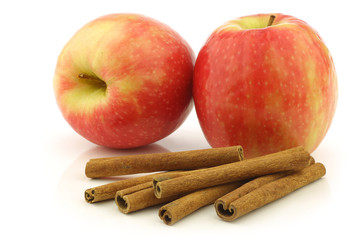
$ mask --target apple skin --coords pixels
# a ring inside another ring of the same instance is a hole
[[[66,45],[59,56],[53,81],[56,101],[65,119],[76,132],[93,143],[113,148],[132,148],[150,144],[167,136],[177,129],[183,122],[188,115],[193,106],[192,95],[192,80],[195,58],[192,49],[180,35],[166,25],[148,17],[136,14],[111,14],[95,19],[80,29],[70,40]]]
[[[240,145],[244,147],[245,157],[249,158],[271,153],[297,146],[303,146],[308,152],[313,152],[321,142],[329,128],[335,112],[337,101],[337,79],[333,61],[328,49],[316,31],[303,21],[291,16],[280,14],[259,14],[244,17],[230,21],[221,26],[214,31],[200,51],[195,64],[193,84],[193,94],[196,112],[203,132],[207,140],[212,147],[218,147]],[[274,23],[270,26],[266,26],[271,15],[275,16]]]

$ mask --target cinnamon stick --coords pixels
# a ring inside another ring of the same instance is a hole
[[[156,197],[161,198],[184,193],[193,191],[199,189],[231,182],[247,179],[278,172],[301,169],[308,165],[310,157],[309,153],[305,151],[303,147],[298,147],[271,154],[234,163],[227,164],[215,167],[209,168],[202,172],[197,174],[192,174],[168,180],[157,182],[154,189],[155,195]]]
[[[227,210],[228,209],[230,204],[237,199],[258,188],[261,186],[287,175],[289,175],[289,172],[281,172],[279,173],[278,173],[262,176],[250,181],[242,186],[216,200],[214,204],[215,204],[215,208],[219,216],[219,212],[223,212]]]
[[[299,171],[266,184],[252,191],[237,199],[229,204],[215,204],[217,214],[221,218],[226,221],[232,221],[258,208],[276,200],[283,197],[292,192],[320,178],[326,174],[326,170],[323,164],[319,163],[315,163]],[[227,208],[226,205],[230,205]]]
[[[126,214],[146,208],[152,206],[171,201],[179,197],[179,195],[172,196],[165,198],[159,199],[155,197],[153,192],[152,181],[151,181],[118,191],[115,196],[115,202],[121,212]]]
[[[241,146],[231,146],[233,147],[214,148],[179,152],[161,153],[134,155],[115,157],[90,159],[86,164],[85,173],[88,178],[98,178],[110,176],[123,175],[139,173],[144,173],[160,171],[199,169],[197,168],[211,167],[233,162],[236,162],[243,159],[243,150]]]
[[[117,191],[131,187],[137,185],[147,182],[151,182],[155,176],[156,177],[169,178],[173,176],[182,176],[181,171],[173,171],[169,172],[164,172],[146,175],[144,176],[130,178],[110,183],[102,185],[85,190],[85,200],[90,203],[94,203],[107,200],[114,199]]]
[[[163,206],[159,210],[159,215],[160,219],[162,219],[164,223],[168,225],[172,225],[180,220],[186,216],[190,214],[204,206],[211,204],[218,198],[240,186],[243,182],[236,182],[234,183],[230,183],[199,190],[195,192],[189,194],[175,200]]]
[[[286,171],[288,172],[282,172],[258,177],[244,184],[240,187],[229,193],[223,196],[215,201],[215,208],[217,212],[218,216],[219,215],[221,211],[226,211],[229,207],[230,203],[256,189],[266,184],[283,177],[288,175],[292,173],[294,173],[290,171]],[[309,166],[315,163],[314,158],[310,156],[309,165]]]

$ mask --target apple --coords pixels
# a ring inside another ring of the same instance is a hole
[[[292,16],[280,14],[259,14],[239,18],[225,23],[214,31],[201,49],[195,62],[193,85],[193,94],[196,112],[203,132],[207,140],[212,147],[218,147],[236,145],[243,145],[246,158],[259,156],[301,145],[309,152],[313,152],[321,142],[329,128],[335,112],[337,100],[337,78],[332,58],[328,49],[316,31],[303,21]]]
[[[131,148],[150,144],[167,136],[177,129],[188,115],[193,106],[192,99],[192,78],[195,59],[193,51],[184,39],[167,25],[148,17],[136,14],[110,14],[96,19],[87,24],[76,33],[65,46],[58,59],[53,82],[56,100],[61,112],[65,119],[76,132],[93,143],[113,148]]]

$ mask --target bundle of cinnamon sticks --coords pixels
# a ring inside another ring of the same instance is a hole
[[[126,214],[152,206],[164,204],[159,210],[159,218],[168,225],[172,225],[186,216],[206,205],[214,204],[217,215],[225,221],[232,221],[256,209],[280,198],[324,176],[326,171],[323,164],[317,163],[303,147],[297,147],[251,159],[244,159],[242,146],[231,146],[233,147],[216,148],[179,152],[136,155],[96,159],[89,160],[86,166],[85,173],[87,177],[94,178],[141,173],[150,173],[144,176],[129,178],[85,190],[85,200],[90,203],[113,199],[121,212]]]

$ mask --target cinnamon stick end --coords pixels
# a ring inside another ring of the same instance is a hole
[[[165,209],[162,209],[162,207],[159,211],[159,216],[162,221],[166,224],[169,225],[173,225],[171,213],[169,212]]]
[[[161,188],[159,182],[155,182],[154,187],[153,185],[154,189],[154,193],[157,198],[161,198]]]
[[[89,178],[96,178],[95,176],[92,172],[91,165],[93,163],[89,163],[91,162],[91,158],[90,161],[87,162],[85,168],[85,176]]]
[[[216,203],[214,204],[217,215],[222,219],[226,221],[230,221],[234,220],[235,214],[236,209],[232,208],[231,206],[228,208],[226,208],[225,202],[222,201],[222,200],[218,200],[214,202]]]
[[[238,146],[237,150],[239,155],[239,159],[240,161],[244,160],[244,152],[242,146]]]
[[[126,214],[127,213],[129,212],[129,205],[126,200],[126,198],[121,196],[121,195],[117,193],[115,197],[115,202],[118,207],[118,208],[121,212]]]
[[[158,183],[159,182],[171,179],[171,177],[157,177],[153,178],[153,180],[152,185],[155,190]]]
[[[86,202],[90,203],[94,203],[95,201],[94,202],[95,198],[95,190],[91,188],[92,189],[87,189],[85,192],[85,198]]]

